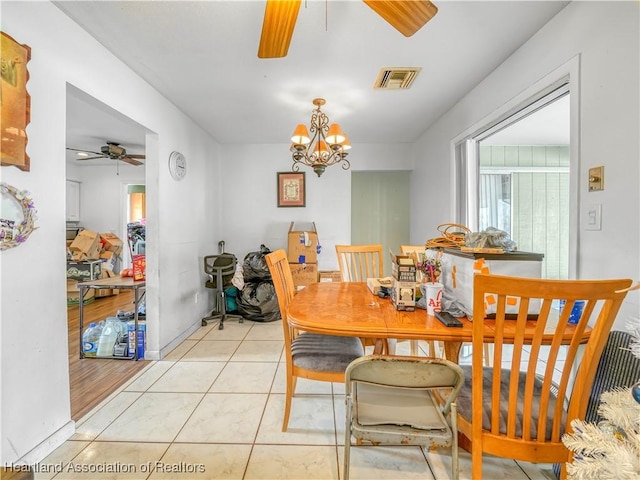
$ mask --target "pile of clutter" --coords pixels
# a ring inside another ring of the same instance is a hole
[[[68,242],[67,247],[67,305],[79,304],[79,293],[78,282],[84,282],[117,276],[118,269],[123,249],[123,242],[114,233],[99,233],[88,230],[81,230],[74,239]],[[90,303],[97,297],[103,297],[119,294],[119,289],[86,289],[86,293],[82,303]]]
[[[118,311],[116,316],[108,317],[104,320],[96,323],[92,322],[83,333],[82,353],[84,357],[100,357],[107,358],[112,357],[133,358],[144,359],[146,325],[144,320],[138,320],[137,335],[135,328],[134,312],[126,312]]]

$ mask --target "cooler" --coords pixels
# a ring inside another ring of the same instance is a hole
[[[482,273],[533,278],[541,278],[543,254],[516,251],[499,254],[475,253],[468,253],[455,249],[444,249],[442,261],[442,272],[441,281],[444,286],[442,309],[451,313],[455,316],[466,315],[471,321],[473,312],[473,278],[476,273]],[[495,313],[495,305],[490,298],[485,298],[486,314]],[[532,301],[529,306],[528,313],[535,314],[539,313],[540,303]],[[507,313],[517,313],[519,304],[507,305]]]

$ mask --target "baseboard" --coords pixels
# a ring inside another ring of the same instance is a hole
[[[145,359],[150,360],[159,360],[163,358],[202,326],[201,320],[199,320],[185,331],[160,350],[160,352],[156,351],[145,352]]]
[[[76,429],[75,425],[75,421],[71,420],[63,426],[14,463],[17,465],[22,464],[34,465],[39,462],[40,462],[66,441],[74,434]]]

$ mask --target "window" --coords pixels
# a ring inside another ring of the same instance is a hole
[[[457,193],[458,210],[461,222],[476,232],[492,227],[506,231],[518,246],[518,250],[544,253],[543,278],[570,278],[570,194],[570,105],[569,82],[566,78],[539,93],[501,117],[470,134],[456,145],[457,185],[466,185],[466,189]]]

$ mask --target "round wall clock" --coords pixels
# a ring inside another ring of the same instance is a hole
[[[169,167],[170,173],[173,178],[178,181],[183,179],[186,174],[186,160],[183,154],[179,152],[175,151],[170,154],[169,161]]]

